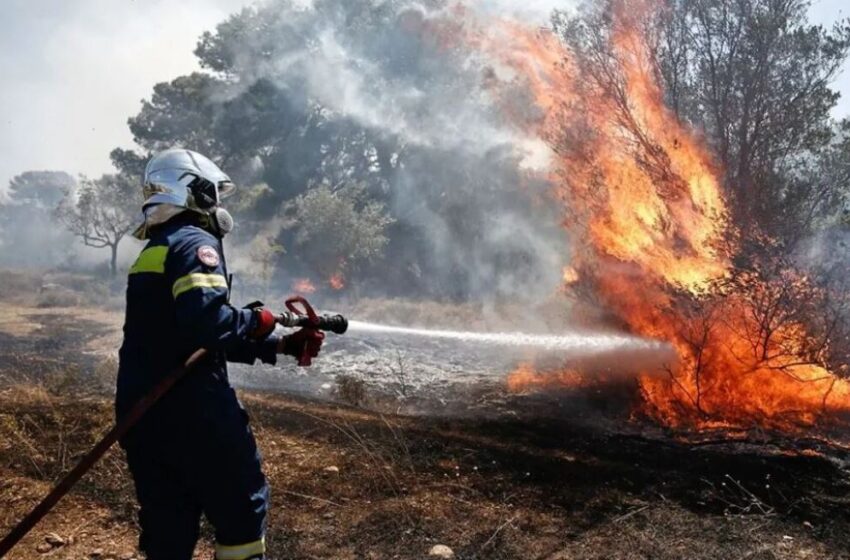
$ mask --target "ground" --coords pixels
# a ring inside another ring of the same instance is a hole
[[[850,482],[841,453],[824,450],[790,453],[786,446],[717,442],[683,443],[664,432],[581,422],[578,414],[552,414],[553,397],[542,400],[497,395],[496,380],[480,391],[457,391],[454,402],[472,399],[478,412],[487,403],[498,403],[499,414],[457,413],[458,405],[435,409],[424,400],[400,394],[398,385],[378,396],[359,376],[343,377],[324,393],[254,383],[239,393],[250,413],[272,487],[273,504],[268,541],[271,559],[425,559],[433,545],[444,544],[462,559],[850,559]],[[109,392],[115,365],[112,353],[119,338],[120,312],[84,307],[49,307],[43,302],[0,302],[0,533],[5,533],[110,425],[112,414]],[[120,450],[114,449],[7,558],[15,560],[33,559],[138,558],[133,490]],[[336,366],[340,375],[354,365],[350,356],[339,355],[323,366],[324,376]],[[195,557],[210,559],[209,530]],[[51,532],[66,543],[60,546],[46,544]],[[441,385],[436,403],[444,403],[449,386]],[[535,413],[545,401],[547,414]]]

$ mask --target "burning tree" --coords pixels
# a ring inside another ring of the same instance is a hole
[[[662,376],[648,372],[639,379],[645,414],[669,426],[702,428],[759,426],[790,431],[824,421],[844,423],[850,418],[850,383],[843,380],[848,312],[846,295],[810,276],[790,259],[788,245],[751,213],[757,194],[732,195],[733,189],[755,189],[751,174],[741,183],[741,165],[728,172],[733,146],[736,160],[752,163],[758,139],[764,132],[745,109],[730,121],[741,124],[743,136],[736,136],[718,161],[702,135],[683,119],[685,92],[673,89],[675,113],[667,103],[661,77],[669,75],[659,57],[679,51],[661,49],[666,29],[658,21],[689,27],[678,32],[695,32],[706,18],[733,17],[710,2],[661,3],[612,1],[588,9],[579,17],[556,17],[559,38],[508,23],[501,26],[502,40],[477,40],[518,72],[541,112],[517,122],[547,139],[558,159],[550,177],[567,215],[566,224],[576,240],[569,285],[581,287],[631,332],[671,341],[680,359]],[[850,43],[846,28],[830,37],[819,30],[799,30],[801,2],[745,3],[756,12],[736,15],[744,26],[759,23],[771,29],[743,29],[740,47],[765,54],[764,46],[745,40],[763,31],[778,42],[777,51],[798,62],[794,69],[768,57],[771,72],[782,72],[789,82],[781,92],[753,92],[766,127],[783,115],[791,126],[800,115],[784,96],[797,97],[800,106],[819,108],[834,100],[825,84]],[[813,146],[820,124],[799,124],[784,141],[772,138],[766,153]],[[683,62],[691,72],[703,73],[705,61],[693,54]],[[742,78],[731,69],[729,79]],[[822,110],[810,118],[823,120]]]
[[[133,226],[138,212],[138,190],[134,181],[123,174],[103,176],[97,180],[84,179],[78,191],[70,194],[60,205],[56,212],[58,218],[72,234],[80,238],[84,245],[95,248],[109,248],[111,252],[110,261],[110,275],[115,277],[117,269],[117,253],[120,242]]]
[[[723,0],[669,0],[651,7],[645,35],[670,107],[678,117],[703,130],[724,171],[725,191],[737,223],[752,222],[763,232],[790,241],[814,226],[818,217],[834,212],[836,185],[827,186],[808,168],[808,161],[825,153],[834,134],[830,114],[838,95],[830,86],[846,58],[850,44],[850,21],[838,21],[831,30],[807,23],[811,2],[804,0],[752,0],[740,3]]]

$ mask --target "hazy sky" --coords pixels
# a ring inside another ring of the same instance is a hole
[[[152,86],[198,68],[193,51],[199,35],[248,2],[244,0],[44,0],[2,0],[3,16],[0,20],[0,74],[4,82],[0,88],[0,185],[5,186],[11,176],[28,169],[55,169],[94,175],[110,170],[108,152],[117,145],[130,147],[133,141],[125,121],[139,110],[141,99],[150,95]]]
[[[141,99],[149,96],[153,85],[198,68],[192,51],[199,35],[251,0],[37,0],[3,0],[3,16],[0,20],[0,74],[5,82],[0,87],[0,190],[14,174],[33,169],[52,169],[95,175],[111,170],[107,153],[116,146],[130,147],[133,142],[125,121],[138,111]],[[816,22],[830,24],[847,13],[846,0],[816,0],[811,15]],[[482,4],[497,9],[521,7],[522,11],[547,12],[558,0],[481,0]],[[850,115],[850,64],[835,85],[845,94],[835,116]]]

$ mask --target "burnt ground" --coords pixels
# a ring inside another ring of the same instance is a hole
[[[561,416],[549,405],[559,397],[498,397],[493,386],[470,392],[476,403],[499,401],[501,414],[396,414],[386,397],[372,397],[369,410],[329,400],[368,401],[362,385],[343,380],[325,398],[287,395],[267,390],[243,390],[274,492],[269,536],[270,559],[425,558],[433,544],[445,544],[464,559],[850,559],[850,479],[839,451],[791,452],[792,442],[747,444],[720,442],[682,443],[660,432],[631,425],[618,430],[602,423],[581,421],[581,409]],[[39,309],[2,304],[0,308],[0,532],[5,533],[109,426],[112,416],[109,392],[115,363],[104,350],[115,342],[116,321],[85,309]],[[121,452],[114,449],[11,555],[11,559],[135,558],[135,503]],[[52,548],[44,540],[52,532],[66,543]],[[209,545],[203,544],[196,557],[209,558]]]

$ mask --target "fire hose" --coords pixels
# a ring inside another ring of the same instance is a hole
[[[119,420],[54,488],[12,530],[0,543],[0,560],[4,557],[73,487],[97,462],[108,451],[112,445],[127,433],[160,398],[164,396],[176,383],[195,368],[208,354],[207,349],[199,349],[192,354],[181,367],[175,369],[164,378],[144,397],[137,402],[126,415]],[[344,334],[348,327],[348,320],[341,315],[318,315],[306,299],[297,295],[285,301],[287,310],[276,317],[276,322],[283,326],[322,331],[329,331],[338,334]],[[305,347],[298,363],[302,367],[311,365],[311,358]]]

